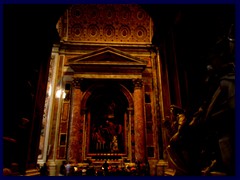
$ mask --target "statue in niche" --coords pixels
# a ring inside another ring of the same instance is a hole
[[[118,152],[119,150],[118,145],[118,141],[117,136],[113,136],[113,139],[112,139],[110,147],[112,153],[113,152]]]

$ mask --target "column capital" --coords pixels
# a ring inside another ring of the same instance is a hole
[[[143,84],[143,80],[141,79],[133,79],[134,88],[142,88]]]
[[[74,78],[72,82],[72,85],[75,87],[73,88],[80,89],[80,85],[81,79],[79,78]]]

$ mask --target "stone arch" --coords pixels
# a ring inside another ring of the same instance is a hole
[[[94,84],[90,86],[83,94],[83,96],[81,102],[81,108],[82,110],[86,110],[87,108],[87,102],[89,98],[92,94],[97,88],[98,84]],[[128,103],[128,108],[133,108],[133,98],[131,93],[124,85],[120,84],[119,85],[120,90],[126,99]]]
[[[108,81],[96,82],[89,87],[83,94],[81,102],[81,107],[82,111],[85,115],[85,121],[87,128],[87,134],[85,139],[87,147],[86,153],[93,158],[99,153],[111,153],[115,152],[118,158],[122,156],[127,156],[128,153],[127,148],[127,144],[129,140],[127,136],[128,131],[126,131],[127,124],[129,124],[129,109],[131,110],[133,107],[133,98],[131,92],[122,84],[116,81],[112,81]],[[116,146],[118,147],[116,151],[112,150],[111,142],[113,141],[112,137],[116,137],[118,145]],[[112,127],[108,126],[112,123]],[[96,133],[100,136],[96,136],[95,132]],[[107,128],[111,128],[107,130]]]

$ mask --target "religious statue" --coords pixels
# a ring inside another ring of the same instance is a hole
[[[167,148],[167,152],[170,160],[175,167],[179,175],[202,175],[211,174],[211,171],[216,171],[220,174],[229,175],[233,175],[235,171],[235,156],[234,152],[235,146],[234,142],[235,136],[235,68],[234,63],[223,64],[217,76],[218,80],[218,86],[214,85],[215,89],[207,99],[203,103],[192,117],[186,117],[184,110],[174,105],[170,105],[171,118],[168,118],[164,124],[167,128],[170,137],[169,144]]]
[[[113,137],[111,144],[111,152],[118,152],[119,151],[118,146],[118,140],[116,135],[114,136]]]

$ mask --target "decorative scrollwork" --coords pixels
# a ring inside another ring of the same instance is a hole
[[[134,88],[142,88],[143,84],[143,80],[141,79],[133,79]]]
[[[73,82],[72,80],[72,85],[75,87],[73,88],[80,89],[80,84],[81,80],[78,78],[74,78]]]

